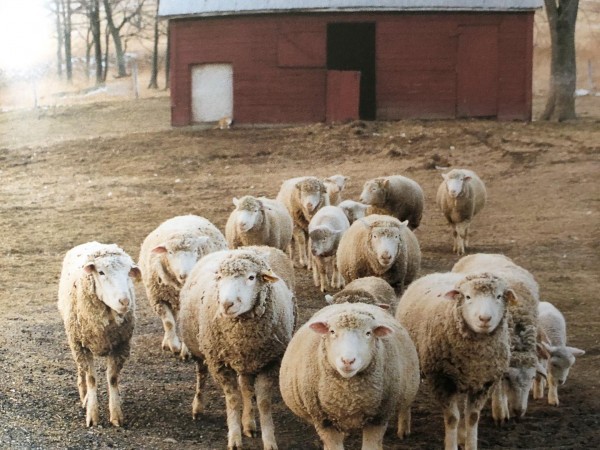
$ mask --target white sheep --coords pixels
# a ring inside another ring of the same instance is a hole
[[[343,235],[350,226],[348,219],[342,210],[336,206],[324,206],[314,215],[309,224],[308,229],[310,250],[312,254],[313,262],[313,279],[315,286],[320,287],[321,291],[325,292],[329,286],[332,288],[341,288],[344,282],[336,263],[336,255],[340,240]]]
[[[262,197],[245,196],[239,199],[233,197],[233,203],[236,208],[230,215],[225,228],[225,234],[230,249],[234,249],[242,246],[265,245],[281,249],[285,251],[291,243],[293,227],[292,219],[284,205],[280,202]]]
[[[416,346],[422,373],[427,380],[443,410],[445,429],[445,449],[457,449],[459,438],[459,422],[465,438],[465,450],[475,450],[477,446],[477,434],[480,412],[486,402],[490,389],[502,376],[508,368],[510,357],[510,338],[506,317],[509,303],[516,301],[515,294],[502,279],[488,273],[468,275],[453,273],[434,273],[421,278],[412,283],[401,298],[395,316],[408,331]],[[465,420],[461,423],[461,411]]]
[[[538,313],[539,327],[542,333],[543,339],[541,343],[549,353],[549,358],[540,362],[546,366],[548,386],[548,404],[558,406],[559,400],[557,391],[558,385],[562,385],[566,382],[570,369],[575,362],[576,357],[584,355],[585,351],[575,347],[567,346],[567,338],[566,323],[563,315],[555,306],[548,302],[540,302],[538,306]],[[534,400],[544,398],[545,381],[544,377],[538,376],[534,382],[533,391]]]
[[[63,262],[58,294],[58,308],[63,320],[68,341],[72,354],[77,366],[77,383],[81,402],[86,411],[86,426],[96,426],[99,421],[97,394],[97,375],[93,358],[103,356],[107,358],[106,369],[108,385],[110,421],[115,427],[123,425],[123,417],[119,387],[119,375],[130,353],[130,341],[135,327],[135,293],[132,279],[140,280],[140,270],[135,266],[131,257],[115,244],[101,244],[97,242],[90,242],[76,246],[67,252]]]
[[[139,262],[148,299],[151,305],[162,321],[164,332],[162,348],[184,357],[188,356],[187,350],[182,346],[176,331],[176,321],[179,309],[179,296],[181,288],[187,277],[198,260],[207,253],[228,248],[224,235],[206,218],[193,215],[185,215],[172,218],[162,223],[146,237],[141,247]]]
[[[323,182],[326,188],[327,193],[329,200],[329,205],[339,205],[342,200],[341,193],[344,189],[347,182],[349,178],[345,176],[337,174],[324,179]]]
[[[358,219],[363,218],[368,214],[369,205],[364,204],[353,200],[344,200],[337,206],[343,210],[350,223],[351,224]]]
[[[387,310],[394,316],[395,309],[398,299],[393,288],[382,278],[370,276],[356,279],[347,284],[342,290],[333,295],[326,295],[325,299],[328,304],[349,302],[350,303],[361,302],[375,305]]]
[[[453,251],[459,255],[463,255],[469,244],[469,240],[468,236],[470,224],[474,216],[484,207],[487,195],[485,186],[483,182],[473,171],[464,169],[454,169],[446,174],[441,174],[444,180],[439,186],[436,197],[436,203],[453,229]]]
[[[407,222],[402,222],[391,216],[373,214],[354,222],[342,237],[337,251],[337,265],[346,282],[368,276],[378,276],[387,281],[399,295],[409,283],[414,280],[420,267],[421,255],[418,240],[414,234],[407,226]]]
[[[240,449],[242,444],[242,431],[247,436],[253,436],[257,433],[252,400],[255,394],[259,412],[264,449],[277,449],[271,407],[271,396],[275,388],[280,362],[286,347],[291,338],[295,321],[295,303],[293,294],[284,281],[274,274],[268,261],[269,257],[265,252],[251,248],[224,251],[213,253],[200,260],[190,275],[181,292],[182,307],[179,324],[183,340],[197,363],[197,385],[192,410],[193,417],[197,417],[203,410],[202,391],[206,367],[224,391],[226,404],[228,432],[228,449]],[[289,258],[280,251],[273,249],[272,257]]]
[[[294,224],[292,242],[287,250],[290,256],[294,261],[294,243],[296,247],[298,263],[302,267],[311,268],[311,259],[307,256],[308,225],[313,216],[321,207],[329,205],[329,199],[326,188],[323,182],[316,177],[308,176],[289,179],[284,181],[277,196],[276,200],[284,204],[291,216]]]
[[[424,204],[424,194],[422,189],[417,182],[409,178],[398,175],[393,176],[381,177],[369,180],[364,185],[363,190],[360,196],[360,202],[370,205],[379,209],[374,213],[381,214],[388,214],[402,221],[408,220],[408,225],[411,230],[415,229],[419,226],[422,216]]]
[[[452,271],[466,274],[484,271],[490,272],[502,278],[515,293],[518,299],[517,303],[508,307],[510,313],[508,321],[511,338],[511,357],[510,364],[501,382],[493,388],[492,399],[492,412],[494,420],[498,425],[507,420],[512,416],[519,418],[523,416],[527,409],[529,393],[536,375],[545,376],[546,372],[543,366],[539,362],[540,348],[537,344],[538,320],[539,287],[533,275],[504,255],[496,254],[473,254],[461,258],[454,266]]]
[[[406,332],[393,317],[374,305],[358,303],[346,303],[327,306],[318,312],[296,332],[286,351],[281,364],[280,387],[282,397],[287,406],[298,416],[314,426],[326,449],[333,450],[343,449],[344,434],[354,430],[363,430],[363,449],[382,449],[384,433],[395,411],[399,411],[398,434],[400,438],[410,434],[410,407],[419,387],[419,370],[418,359],[414,346]]]

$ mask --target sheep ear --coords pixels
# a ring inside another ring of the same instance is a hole
[[[536,353],[539,359],[549,359],[551,356],[549,352],[545,346],[541,343],[536,343]]]
[[[152,249],[151,253],[160,254],[168,253],[167,252],[167,250],[165,246],[163,244]]]
[[[504,294],[506,300],[509,305],[516,305],[519,303],[518,298],[515,293],[512,289],[507,289]]]
[[[401,221],[401,225],[405,227],[408,227],[408,222],[409,224],[408,220],[406,220],[402,222]]]
[[[328,294],[326,295],[325,296],[325,300],[327,304],[332,304],[334,299],[332,295]]]
[[[448,178],[448,175],[443,173],[441,173],[442,178],[445,180],[449,179]]]
[[[542,341],[541,344],[546,350],[550,355],[554,352],[556,351],[556,347],[552,346],[550,343]]]
[[[88,262],[83,266],[83,270],[88,274],[90,274],[95,271],[95,264],[92,262]]]
[[[319,334],[327,334],[329,331],[329,327],[327,323],[325,322],[314,322],[309,325],[309,328]]]
[[[130,270],[129,272],[129,276],[133,278],[136,281],[140,281],[141,279],[141,272],[138,266],[134,265]]]
[[[373,334],[377,337],[383,337],[388,335],[389,334],[393,333],[393,330],[389,327],[381,325],[376,327],[373,330]]]
[[[467,175],[467,176],[464,177],[463,181],[468,181],[472,179],[472,177]]]
[[[295,188],[299,190],[301,190],[301,186],[302,182],[298,182],[295,184]]]
[[[238,207],[239,203],[239,199],[235,197],[233,197],[232,201],[235,207]]]
[[[263,281],[270,283],[274,283],[278,281],[279,279],[272,271],[268,270],[269,271],[263,271],[261,274]]]
[[[585,354],[585,351],[581,349],[567,346],[566,349],[575,357],[581,356]]]
[[[389,178],[388,180],[387,178],[383,180],[382,185],[385,189],[386,188],[389,186]]]
[[[453,290],[446,292],[444,295],[445,298],[452,300],[457,300],[458,296],[461,295],[460,291],[456,290]]]
[[[390,309],[390,305],[382,303],[380,303],[375,305],[384,310],[388,310]]]
[[[547,378],[547,372],[545,367],[543,366],[538,362],[535,365],[536,373],[544,377],[545,378]]]

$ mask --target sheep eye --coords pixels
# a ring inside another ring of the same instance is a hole
[[[329,331],[331,335],[335,335],[335,331],[332,329]]]
[[[248,278],[248,280],[252,281],[255,280],[255,276],[254,275],[250,275]]]
[[[470,300],[471,298],[468,294],[466,297],[467,300]]]
[[[103,276],[106,274],[102,271],[98,271],[98,274],[102,276]]]
[[[367,331],[366,334],[367,337],[369,337],[373,334],[372,333],[371,331]]]
[[[498,295],[497,298],[499,301],[502,297],[502,295]]]

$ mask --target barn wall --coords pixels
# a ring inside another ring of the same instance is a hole
[[[376,22],[377,118],[387,120],[407,118],[456,118],[457,86],[457,44],[461,27],[486,24],[498,26],[498,118],[528,120],[531,116],[531,80],[533,12],[519,13],[425,13],[272,15],[172,20],[170,24],[172,125],[188,125],[191,120],[191,65],[206,63],[232,63],[234,76],[234,117],[237,123],[317,122],[325,120],[327,72],[326,67],[326,24],[333,22]]]

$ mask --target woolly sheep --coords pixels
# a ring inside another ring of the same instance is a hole
[[[342,210],[336,206],[324,206],[314,215],[309,224],[308,229],[310,250],[312,254],[313,262],[313,279],[315,286],[320,287],[321,291],[325,292],[329,286],[340,289],[344,283],[336,263],[336,254],[342,235],[346,232],[350,225],[346,216]],[[327,280],[329,275],[331,283]]]
[[[575,347],[566,346],[567,340],[566,323],[563,315],[555,306],[548,302],[540,302],[538,306],[539,320],[539,327],[544,337],[542,344],[549,353],[549,359],[540,362],[545,366],[547,371],[548,391],[548,404],[558,406],[559,402],[557,391],[558,386],[565,383],[571,368],[575,362],[576,357],[584,355],[585,351]],[[534,382],[533,391],[534,400],[544,398],[545,379],[539,375]]]
[[[402,223],[394,217],[374,214],[354,222],[343,236],[338,247],[337,258],[338,267],[342,275],[347,282],[366,276],[378,276],[387,281],[399,295],[409,283],[414,280],[420,267],[421,255],[418,241],[414,234],[407,226],[407,222]]]
[[[242,431],[247,436],[254,436],[256,432],[252,399],[255,393],[260,417],[264,449],[277,449],[271,410],[271,395],[275,385],[281,359],[293,332],[295,304],[293,295],[285,282],[273,273],[264,252],[253,249],[238,249],[213,253],[200,260],[183,287],[181,294],[182,306],[179,323],[183,339],[196,361],[197,382],[192,411],[194,419],[203,411],[202,390],[207,368],[224,391],[226,401],[229,449],[242,448]],[[243,402],[243,409],[240,425],[240,410]]]
[[[333,175],[323,180],[324,185],[325,185],[330,205],[339,205],[342,200],[341,193],[344,189],[347,182],[349,178],[345,176],[341,175]]]
[[[206,254],[227,248],[226,240],[220,231],[209,221],[205,218],[193,215],[173,217],[164,222],[149,234],[142,243],[139,260],[148,299],[151,305],[162,321],[164,332],[162,348],[180,354],[184,358],[188,356],[187,350],[182,346],[176,331],[176,321],[179,309],[179,296],[181,288],[187,277],[198,260]]]
[[[115,244],[101,244],[97,242],[89,242],[75,247],[67,252],[63,262],[58,294],[58,308],[63,320],[69,345],[77,367],[77,383],[81,402],[86,411],[86,426],[96,426],[99,421],[97,394],[97,375],[93,357],[106,356],[110,422],[115,426],[123,426],[123,417],[119,387],[119,376],[123,366],[130,353],[130,341],[135,327],[135,294],[132,279],[139,280],[141,271],[135,266],[131,257]]]
[[[382,443],[388,422],[398,409],[398,436],[402,438],[410,433],[410,406],[417,393],[419,382],[419,365],[414,345],[406,332],[394,318],[376,306],[358,303],[345,303],[328,306],[317,312],[293,337],[282,360],[280,375],[280,389],[284,402],[296,415],[314,426],[326,449],[343,449],[344,434],[353,430],[363,430],[363,449],[382,449]]]
[[[503,278],[515,293],[518,299],[517,303],[509,306],[509,313],[508,323],[511,336],[511,345],[512,349],[510,365],[503,378],[502,382],[495,386],[492,395],[492,413],[495,421],[499,424],[509,419],[511,415],[518,418],[524,415],[527,409],[529,392],[532,386],[536,373],[545,376],[545,370],[538,361],[539,348],[537,342],[539,287],[532,274],[516,264],[508,257],[498,254],[475,254],[460,258],[451,271],[465,274],[487,271]]]
[[[294,224],[292,242],[288,248],[290,257],[294,260],[294,243],[295,243],[298,256],[298,262],[301,267],[311,268],[311,259],[307,257],[307,241],[308,225],[313,216],[321,207],[329,205],[329,200],[324,183],[316,177],[306,176],[287,180],[283,182],[276,199],[284,204],[291,216]]]
[[[419,184],[412,179],[398,175],[393,176],[381,177],[369,180],[364,185],[363,190],[360,196],[360,202],[376,207],[381,210],[375,212],[383,215],[383,210],[401,221],[408,220],[408,225],[411,230],[415,229],[419,226],[422,216],[424,204],[424,194]]]
[[[484,207],[487,195],[485,186],[481,179],[472,170],[460,169],[454,169],[446,174],[441,174],[444,180],[439,186],[436,197],[436,203],[453,229],[453,251],[459,255],[465,254],[465,250],[468,246],[468,235],[470,224],[474,216]]]
[[[500,379],[508,367],[510,358],[510,339],[506,317],[508,304],[516,301],[515,294],[501,278],[488,273],[466,275],[455,273],[434,273],[421,278],[412,283],[401,298],[395,316],[408,331],[416,346],[422,373],[427,380],[443,410],[445,429],[445,449],[457,449],[459,421],[464,406],[464,421],[459,426],[466,436],[465,449],[472,450],[477,449],[477,432],[481,409],[484,405],[492,385]]]
[[[352,303],[359,302],[376,305],[389,311],[393,316],[395,307],[397,303],[397,298],[393,288],[384,280],[378,277],[371,276],[356,279],[346,285],[345,288],[334,295],[325,295],[326,303],[332,304],[333,303],[338,304],[346,302]]]
[[[363,218],[367,215],[367,211],[370,206],[356,201],[350,200],[344,200],[337,206],[342,209],[348,219],[350,224],[354,223],[358,219]]]
[[[239,199],[233,197],[233,203],[236,208],[230,215],[226,224],[225,233],[229,248],[234,249],[242,246],[257,245],[268,245],[285,251],[291,242],[293,226],[292,219],[284,205],[280,202],[262,197],[245,196]]]

